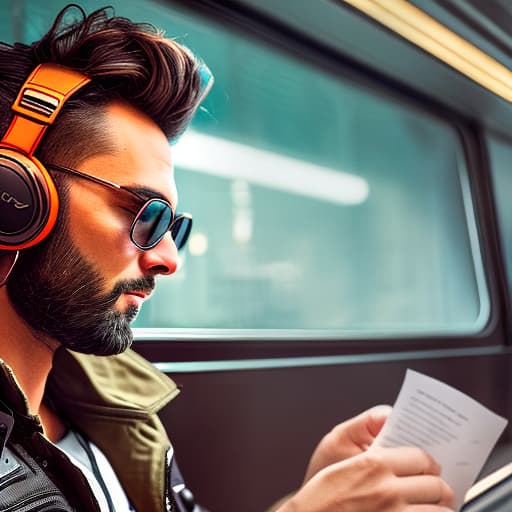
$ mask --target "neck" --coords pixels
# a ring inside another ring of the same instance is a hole
[[[35,332],[20,318],[14,309],[8,297],[5,285],[0,290],[0,357],[13,371],[19,384],[27,399],[30,414],[40,414],[46,383],[52,366],[54,352],[58,345],[56,341]]]

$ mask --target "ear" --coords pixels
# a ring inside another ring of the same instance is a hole
[[[19,251],[0,251],[0,287],[5,285],[14,267],[19,255]]]

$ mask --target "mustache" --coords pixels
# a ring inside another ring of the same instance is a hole
[[[141,292],[147,294],[151,293],[155,287],[155,280],[154,276],[144,276],[144,277],[136,279],[121,281],[116,284],[112,292],[111,297],[114,301],[121,295],[124,293],[137,292]]]
[[[153,291],[156,285],[156,279],[152,276],[146,276],[141,278],[129,280],[121,281],[116,284],[110,293],[97,296],[98,301],[97,306],[102,310],[111,308],[115,304],[117,300],[123,293],[140,292],[144,293],[148,295]],[[84,297],[89,295],[95,287],[101,287],[101,282],[99,276],[94,276],[94,278],[87,283],[73,289],[69,289],[68,298],[71,299],[75,306],[86,306]],[[91,290],[85,294],[82,292],[87,289]],[[68,284],[68,288],[73,285]]]

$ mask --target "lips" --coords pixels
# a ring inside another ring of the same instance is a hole
[[[143,299],[144,299],[148,298],[151,294],[153,290],[153,288],[148,288],[144,287],[146,288],[140,288],[128,289],[124,290],[124,293],[142,298]]]
[[[131,295],[145,299],[149,296],[149,293],[136,291],[131,291],[126,293],[129,295]]]
[[[137,290],[125,291],[125,295],[132,298],[131,299],[139,308],[145,300],[148,299],[151,294],[151,290],[143,290],[145,291]]]

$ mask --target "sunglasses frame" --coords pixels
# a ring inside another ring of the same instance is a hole
[[[172,234],[172,228],[177,222],[181,222],[187,218],[192,224],[192,215],[188,213],[182,213],[178,214],[174,212],[170,203],[162,198],[156,197],[148,199],[127,187],[102,178],[97,177],[72,168],[55,164],[46,164],[47,168],[62,172],[82,178],[118,192],[125,192],[136,198],[141,204],[137,213],[130,227],[130,239],[135,246],[142,250],[149,250],[153,248],[160,242],[167,232],[171,231],[171,236],[176,244],[176,242]],[[162,235],[154,242],[147,246],[143,246],[136,241],[133,235],[135,226],[143,211],[149,204],[155,202],[159,202],[169,207],[171,214],[171,221],[168,227]],[[188,239],[188,233],[185,242],[176,248],[179,250],[185,246]],[[187,230],[190,234],[191,227]]]

